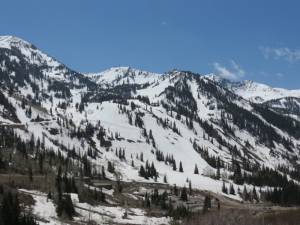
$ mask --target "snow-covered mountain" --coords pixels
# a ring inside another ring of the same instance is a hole
[[[191,180],[194,187],[221,193],[222,181],[216,174],[220,173],[224,180],[231,182],[233,173],[238,166],[247,174],[252,174],[257,166],[266,166],[270,168],[286,167],[295,168],[299,165],[300,137],[300,122],[276,112],[266,104],[252,104],[289,96],[297,97],[300,92],[274,88],[248,81],[240,84],[227,83],[208,76],[201,76],[195,73],[175,70],[162,74],[157,74],[138,70],[128,67],[112,68],[100,73],[84,75],[72,70],[27,42],[15,37],[3,36],[0,40],[0,54],[1,108],[1,123],[22,124],[22,128],[17,128],[13,131],[24,140],[42,140],[46,150],[71,159],[79,167],[81,172],[90,176],[113,163],[115,170],[125,181],[166,182],[180,186],[187,186],[187,180]],[[140,171],[141,167],[147,168],[153,163],[156,173],[143,176]],[[116,179],[114,173],[107,171],[108,179]]]
[[[299,119],[299,105],[300,89],[292,90],[281,88],[276,88],[260,83],[248,80],[236,82],[237,81],[232,81],[225,79],[213,74],[205,75],[207,78],[230,90],[231,91],[252,103],[268,105],[267,106],[271,109],[281,114],[290,116],[294,118]]]
[[[288,89],[270,87],[270,86],[252,81],[246,80],[248,81],[238,82],[227,82],[226,85],[227,89],[228,88],[238,95],[255,103],[261,103],[275,99],[278,99],[288,97],[292,97],[299,98],[300,96],[300,90],[286,90]]]

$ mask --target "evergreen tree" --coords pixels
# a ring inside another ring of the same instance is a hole
[[[210,196],[207,196],[206,194],[204,201],[203,209],[203,213],[206,213],[208,210],[209,209],[211,208],[211,200]]]
[[[232,195],[235,195],[235,192],[233,184],[230,184],[230,189],[229,193]]]
[[[144,199],[144,206],[148,208],[150,208],[151,205],[149,195],[148,197],[148,193],[146,193]]]
[[[19,224],[20,210],[18,198],[15,194],[14,196],[9,190],[9,192],[4,194],[2,201],[1,208],[1,213],[3,224],[8,225],[17,225]]]
[[[176,185],[177,184],[174,184],[173,191],[175,196],[178,196],[178,189]]]
[[[220,158],[218,156],[217,163],[217,170],[216,179],[219,180],[221,176],[220,173],[220,166],[221,166],[220,162]]]
[[[165,174],[164,176],[163,180],[164,178],[164,183],[167,183],[167,178]]]
[[[253,200],[256,200],[254,201],[259,202],[259,199],[255,188],[254,186],[252,192]]]
[[[242,196],[245,201],[248,201],[250,198],[249,194],[247,190],[246,186],[244,186],[243,193],[242,195],[244,196]]]
[[[33,217],[29,214],[22,213],[21,209],[19,205],[18,194],[13,194],[10,190],[7,192],[3,193],[0,209],[0,224],[3,225],[37,225],[37,223]]]
[[[180,200],[185,201],[187,201],[188,200],[187,191],[185,187],[181,190],[181,193]]]
[[[114,173],[115,171],[114,165],[109,161],[108,162],[107,171],[111,173]]]
[[[192,191],[193,193],[192,188],[192,184],[190,179],[189,181],[189,195],[192,195]]]
[[[62,181],[61,172],[62,174],[61,167],[62,166],[59,166],[58,171],[56,178],[56,187],[58,195],[59,202],[61,200],[62,196],[62,187],[61,185]]]
[[[173,164],[173,171],[176,171],[177,169],[176,165],[176,161],[174,159]]]
[[[106,175],[104,166],[102,166],[102,179],[106,179]]]
[[[235,183],[240,185],[244,183],[243,177],[242,176],[241,169],[239,163],[236,162],[232,165],[234,166],[234,170],[233,179]]]
[[[75,215],[75,211],[72,200],[70,196],[71,195],[64,195],[58,202],[56,210],[58,216],[60,217],[65,216],[69,219],[73,219],[71,218]]]
[[[228,190],[226,186],[224,181],[223,180],[222,191],[223,193],[228,194]]]
[[[179,168],[179,172],[183,172],[182,162],[180,160]]]
[[[198,169],[197,164],[195,165],[194,174],[199,174],[199,173]]]
[[[141,165],[140,168],[139,172],[139,176],[144,177],[146,177],[146,173],[143,165]]]

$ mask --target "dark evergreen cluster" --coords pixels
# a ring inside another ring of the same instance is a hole
[[[66,99],[71,97],[71,92],[69,88],[67,83],[61,82],[54,80],[49,80],[48,91],[49,92],[53,91],[56,92],[55,97],[58,98]]]
[[[300,168],[297,164],[295,169],[291,169],[285,166],[280,166],[279,165],[278,170],[281,172],[285,174],[291,175],[290,176],[291,178],[295,180],[300,181]]]
[[[150,134],[148,134],[146,129],[144,127],[143,129],[143,135],[146,139],[146,142],[149,144],[151,142],[153,147],[156,148],[156,144],[155,140],[153,136],[152,130],[150,128],[149,133]]]
[[[146,179],[152,178],[156,180],[158,176],[158,173],[155,167],[153,162],[152,162],[150,167],[148,160],[147,162],[146,160],[145,169],[143,165],[140,166],[139,175],[140,176],[145,178]]]
[[[252,201],[259,202],[259,200],[257,192],[255,186],[254,186],[252,190],[247,190],[246,186],[244,186],[243,191],[242,193],[238,188],[238,194],[242,197],[244,201],[247,201],[254,202]],[[260,193],[262,194],[261,190]]]
[[[203,213],[206,213],[211,207],[211,197],[207,195],[206,194],[204,201],[203,209]]]
[[[235,183],[240,185],[244,183],[245,180],[244,179],[242,175],[242,173],[241,168],[239,163],[235,161],[234,160],[232,164],[233,174],[232,179]],[[245,175],[246,177],[246,174]]]
[[[137,98],[139,101],[145,103],[145,104],[150,105],[150,101],[148,96],[142,96],[138,95]]]
[[[171,129],[171,130],[179,135],[181,135],[180,131],[179,130],[176,125],[175,121],[171,122],[168,118],[163,119],[159,117],[155,118],[157,119],[157,123],[161,125],[163,125],[161,126],[165,129]]]
[[[224,110],[223,115],[230,114],[231,121],[237,126],[241,129],[246,130],[253,135],[259,138],[260,142],[265,144],[270,147],[275,147],[273,142],[282,143],[286,148],[290,149],[293,147],[291,142],[280,135],[276,132],[274,128],[267,124],[256,115],[232,102],[232,100],[236,100],[241,98],[229,91],[224,92],[222,88],[214,82],[206,82],[200,79],[195,76],[201,93],[209,97],[214,97],[218,102],[219,107]],[[256,111],[261,115],[269,122],[275,126],[277,126],[296,136],[299,135],[299,129],[297,129],[299,126],[299,122],[293,120],[293,119],[277,114],[265,107],[258,105],[253,105]],[[225,127],[226,130],[226,124]]]
[[[135,126],[140,127],[138,128],[143,128],[144,124],[142,117],[144,116],[144,113],[138,112],[140,113],[135,113],[135,123],[134,121]]]
[[[50,166],[59,165],[63,165],[68,169],[72,167],[74,163],[71,159],[82,161],[82,157],[76,154],[76,156],[67,153],[67,157],[63,157],[60,151],[56,153],[51,149],[47,149],[45,145],[44,140],[39,139],[35,140],[34,136],[31,136],[30,140],[25,141],[15,134],[13,130],[9,128],[1,127],[0,130],[0,134],[2,138],[1,143],[4,148],[8,150],[16,150],[18,154],[19,154],[26,160],[31,161],[36,169],[35,172],[39,172],[40,174],[44,174],[44,170],[45,164]],[[2,157],[7,153],[4,151],[2,155],[1,154],[3,168],[8,165],[7,156],[6,158]],[[14,172],[24,174],[24,169],[22,168],[15,167],[11,168]],[[68,153],[72,151],[64,147],[60,146],[61,151],[64,151]],[[30,158],[28,157],[30,154],[34,156],[34,158]],[[10,160],[13,157],[9,157]]]
[[[168,100],[174,103],[174,105],[172,105],[168,104],[163,101],[161,102],[163,107],[167,109],[167,111],[174,111],[189,118],[194,118],[194,116],[197,111],[197,104],[190,90],[188,85],[188,81],[190,78],[189,76],[185,76],[185,77],[177,81],[174,85],[174,87],[172,86],[167,87],[164,92]]]
[[[156,150],[155,152],[156,156],[156,160],[160,162],[161,161],[165,161],[165,158],[163,152],[159,150]]]
[[[4,190],[2,185],[0,188],[1,205],[0,208],[0,224],[3,225],[38,225],[38,224],[33,216],[24,212],[21,208],[19,203],[18,194],[13,192],[9,189],[5,191]]]
[[[231,114],[233,119],[233,123],[237,125],[240,129],[244,129],[246,130],[253,135],[259,138],[260,143],[263,143],[268,146],[272,148],[275,147],[273,142],[282,143],[285,147],[290,148],[292,147],[290,142],[276,132],[274,128],[264,122],[257,116],[251,112],[238,106],[235,104],[228,102],[225,106],[226,110]]]
[[[97,135],[97,138],[100,142],[100,146],[108,148],[108,147],[112,147],[110,146],[112,145],[110,140],[107,140],[106,135],[106,130],[102,127],[101,126]]]
[[[144,197],[143,206],[149,208],[152,206],[150,205],[159,206],[161,209],[166,210],[170,207],[169,206],[168,195],[166,191],[165,191],[160,194],[157,188],[155,188],[153,192],[150,194],[146,193]]]
[[[300,205],[300,189],[299,185],[296,184],[292,181],[290,181],[286,183],[280,188],[276,187],[273,189],[269,189],[265,194],[265,196],[266,200],[277,204],[284,205],[289,205],[287,206],[296,205]]]
[[[107,171],[113,174],[114,172],[115,174],[115,171],[114,164],[110,161],[108,161],[108,164]]]
[[[1,116],[6,119],[10,119],[15,122],[20,122],[16,114],[16,110],[13,106],[8,100],[2,92],[0,92],[0,105],[1,105],[6,109],[1,111]],[[0,76],[1,78],[1,73]]]
[[[170,165],[173,169],[175,172],[177,169],[176,160],[175,160],[173,155],[171,155],[167,154],[167,155],[164,159],[164,161],[166,165]]]
[[[67,217],[68,219],[72,219],[75,214],[75,210],[70,195],[66,194],[65,194],[61,196],[61,197],[58,201],[56,209],[57,215],[60,217]]]
[[[99,191],[95,189],[94,190],[93,197],[95,201],[99,201],[105,203],[106,203],[106,197],[104,193],[103,194],[102,189],[99,190],[101,191]]]
[[[128,99],[132,99],[133,98],[131,94],[131,93],[135,93],[137,89],[141,88],[141,86],[137,84],[120,84],[122,85],[118,85],[106,88],[98,87],[95,91],[86,93],[83,97],[83,101],[86,102],[97,102],[99,103],[107,101],[112,101],[116,103],[122,104],[127,102]]]
[[[216,169],[220,170],[220,168],[224,168],[225,166],[223,161],[221,161],[219,157],[211,156],[208,152],[208,150],[203,148],[203,147],[198,146],[198,145],[194,140],[193,144],[193,148],[199,153],[200,153],[202,158],[211,166]]]
[[[115,153],[117,157],[121,160],[126,160],[125,149],[123,148],[124,149],[121,148],[120,147],[118,151],[116,147]]]
[[[261,114],[266,121],[285,131],[290,135],[298,139],[300,136],[300,122],[291,118],[291,117],[281,115],[271,110],[267,107],[263,107],[260,105],[253,104],[255,110]]]
[[[215,129],[213,125],[206,121],[204,121],[197,117],[196,120],[198,123],[204,130],[207,135],[203,135],[203,138],[211,141],[212,143],[214,139],[220,144],[218,145],[226,147],[233,150],[234,146],[232,146],[218,133],[217,129]]]
[[[184,201],[188,201],[188,196],[186,187],[184,187],[181,189],[180,200]]]
[[[0,49],[0,61],[4,63],[6,69],[1,71],[0,81],[8,88],[10,93],[17,93],[19,87],[24,87],[25,84],[29,84],[33,91],[35,96],[33,96],[32,103],[39,104],[43,98],[46,99],[50,97],[47,92],[54,91],[57,98],[69,98],[71,95],[70,88],[80,88],[88,85],[89,89],[96,85],[83,75],[74,71],[73,71],[62,64],[54,67],[50,65],[48,65],[42,61],[39,63],[43,65],[40,65],[29,62],[27,57],[24,56],[19,48],[13,46],[9,49]],[[45,71],[50,71],[52,70],[59,71],[60,75],[66,77],[70,77],[70,80],[75,80],[76,78],[78,82],[74,83],[50,79],[45,73]],[[47,81],[49,82],[48,89],[40,88],[37,83],[41,83],[42,85]],[[26,47],[33,49],[37,49],[32,45]],[[11,57],[15,57],[19,60],[11,60]],[[36,60],[40,60],[38,56],[35,56]],[[12,77],[11,74],[16,74]]]
[[[286,97],[278,99],[273,99],[263,103],[263,105],[266,105],[269,109],[279,113],[282,114],[288,115],[289,114],[300,115],[300,98],[294,97]],[[278,107],[278,105],[282,105],[281,104],[285,107]],[[283,100],[285,101],[282,101]]]
[[[242,182],[240,183],[247,183],[252,184],[256,186],[265,186],[276,187],[280,187],[288,182],[287,177],[287,176],[282,174],[275,170],[271,169],[267,167],[257,167],[251,174],[247,173],[243,173],[241,177]]]
[[[178,220],[189,217],[191,215],[191,211],[184,205],[181,205],[177,206],[174,210],[172,206],[169,210],[169,211],[168,215],[175,219],[176,220]]]
[[[30,75],[33,74],[36,79],[40,79],[43,78],[43,74],[40,68],[27,62],[25,58],[23,56],[20,50],[16,48],[11,48],[13,49],[1,49],[0,56],[0,60],[1,62],[5,62],[6,67],[6,71],[1,71],[1,74],[0,79],[7,84],[11,84],[13,87],[14,85],[13,84],[18,84],[18,86],[24,86],[26,81],[28,84],[32,83],[30,79]],[[10,59],[11,56],[16,56],[19,60],[19,62]],[[13,71],[16,75],[17,76],[10,76],[10,75]]]
[[[70,178],[70,180],[66,175],[66,173],[62,178],[62,170],[59,166],[56,178],[56,187],[58,195],[57,202],[57,206],[56,211],[58,216],[60,217],[64,215],[68,217],[70,219],[72,219],[73,215],[75,215],[75,211],[70,195],[64,193],[69,193],[73,192],[77,193],[77,187],[76,187],[74,179]]]
[[[75,181],[76,180],[72,177],[68,177],[66,173],[62,174],[62,170],[61,166],[59,166],[56,178],[56,188],[59,196],[61,197],[63,193],[77,193],[77,189]]]

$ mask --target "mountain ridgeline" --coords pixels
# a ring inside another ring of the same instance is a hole
[[[262,190],[268,200],[279,203],[300,204],[300,198],[281,198],[277,195],[286,195],[288,188],[290,195],[299,196],[300,191],[296,181],[300,181],[300,109],[300,90],[289,90],[274,88],[248,81],[236,83],[219,78],[213,75],[201,75],[193,72],[173,70],[162,74],[157,74],[126,67],[116,67],[96,74],[84,74],[71,69],[24,40],[10,36],[1,36],[0,41],[0,129],[2,146],[25,157],[37,173],[45,173],[45,162],[57,170],[60,165],[73,176],[104,177],[111,180],[120,179],[126,181],[168,183],[183,187],[190,181],[193,187],[227,195],[232,197],[233,193],[224,192],[224,185],[241,190],[248,185],[259,187],[277,187],[275,194],[268,188]],[[19,162],[13,164],[3,154],[1,158],[1,167],[3,171],[13,165],[13,170],[18,171],[27,166]]]

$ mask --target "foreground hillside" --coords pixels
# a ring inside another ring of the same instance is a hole
[[[265,89],[260,85],[255,85],[261,90],[256,97],[250,95],[249,86],[235,84],[217,79],[213,76],[206,76],[186,71],[171,71],[164,74],[157,74],[126,67],[112,68],[103,72],[94,74],[84,74],[74,71],[55,59],[47,55],[31,44],[19,38],[3,35],[0,39],[0,111],[1,155],[1,167],[4,189],[17,191],[34,199],[36,204],[43,205],[49,198],[45,212],[38,206],[28,206],[25,210],[31,209],[32,213],[37,216],[42,224],[43,219],[54,222],[64,214],[78,221],[89,218],[90,213],[97,214],[93,220],[101,224],[100,220],[123,224],[129,223],[144,224],[141,220],[154,221],[148,224],[168,223],[178,209],[185,216],[190,201],[195,203],[194,213],[201,208],[210,208],[208,202],[213,200],[212,196],[219,201],[223,198],[249,202],[270,202],[283,205],[300,205],[299,175],[300,123],[298,118],[297,91],[289,91],[281,89]],[[140,185],[145,186],[143,190],[127,188],[128,184]],[[18,176],[28,177],[30,184],[26,182],[17,182]],[[127,221],[127,207],[132,214],[132,221]],[[74,206],[74,211],[65,209],[71,201]],[[268,93],[281,91],[277,96]],[[57,208],[64,213],[57,213]],[[45,178],[46,185],[41,182]],[[257,101],[252,99],[264,99]]]

